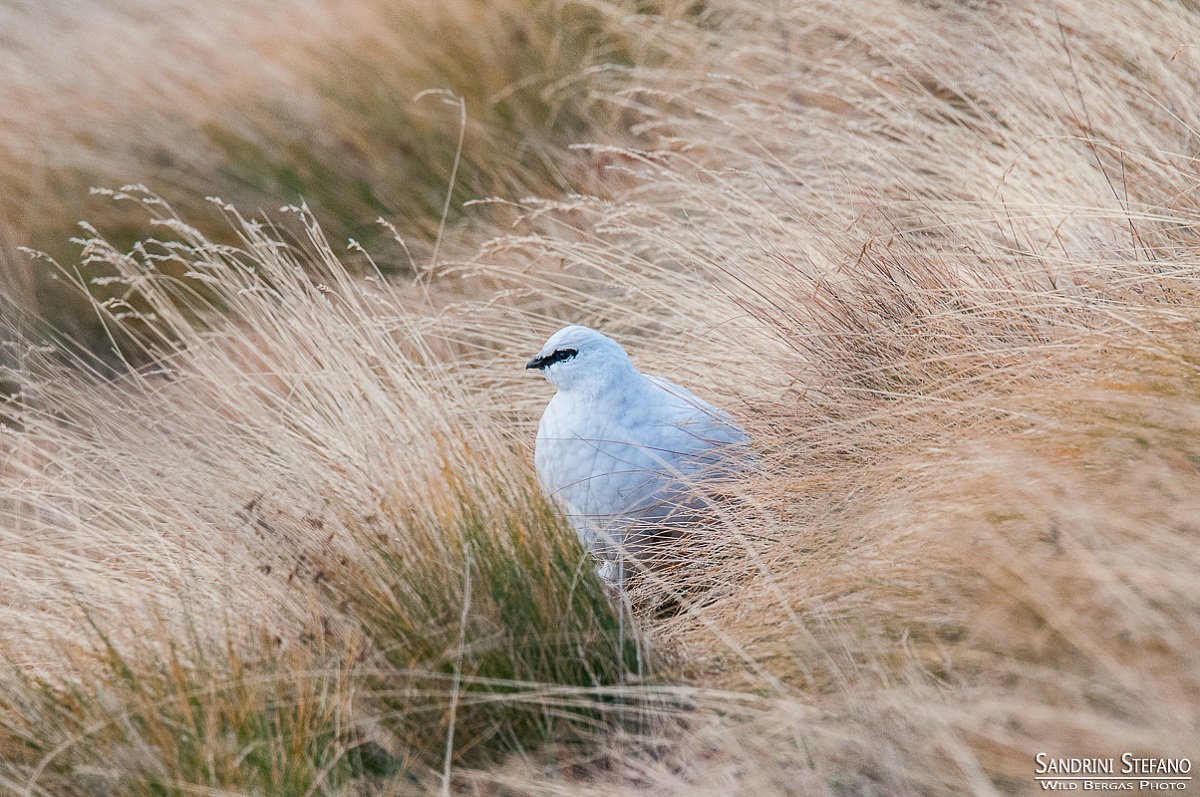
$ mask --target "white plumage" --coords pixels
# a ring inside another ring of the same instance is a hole
[[[744,468],[748,460],[747,435],[727,414],[666,379],[640,374],[619,344],[593,329],[570,325],[555,333],[526,367],[539,370],[558,389],[542,415],[537,434],[535,464],[540,481],[549,496],[564,510],[586,548],[602,560],[601,575],[611,580],[622,553],[636,556],[650,538],[680,525],[695,524],[711,514],[711,497],[704,493]]]

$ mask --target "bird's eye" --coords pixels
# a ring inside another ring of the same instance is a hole
[[[545,367],[559,362],[563,362],[574,358],[579,353],[574,349],[567,348],[556,350],[545,359]]]
[[[532,359],[526,366],[527,369],[536,369],[541,370],[556,363],[572,359],[578,354],[577,350],[568,348],[556,350],[550,354]]]

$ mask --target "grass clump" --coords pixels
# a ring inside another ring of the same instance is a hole
[[[164,659],[149,646],[123,653],[109,642],[90,653],[76,652],[72,687],[20,673],[7,678],[3,735],[4,770],[0,777],[9,787],[33,794],[188,794],[194,788],[214,785],[258,794],[298,794],[336,791],[364,776],[396,774],[402,763],[377,744],[363,739],[356,723],[350,671],[338,669],[331,656],[297,650],[283,656],[272,650],[252,659],[207,645],[183,651],[171,644]]]
[[[611,602],[571,530],[541,496],[513,432],[484,417],[455,416],[443,400],[469,389],[472,368],[447,368],[432,352],[448,342],[395,309],[405,298],[387,282],[351,280],[306,212],[299,211],[309,241],[286,244],[262,224],[231,214],[243,242],[239,248],[212,243],[174,216],[157,196],[128,192],[118,196],[151,209],[163,234],[125,255],[99,236],[84,242],[90,266],[99,262],[118,274],[122,299],[95,306],[106,323],[140,345],[150,368],[131,370],[105,386],[54,362],[54,354],[33,351],[22,376],[40,400],[23,402],[4,466],[19,485],[0,506],[11,548],[36,538],[41,552],[13,560],[9,577],[35,591],[22,626],[9,625],[4,645],[18,673],[5,738],[7,778],[53,792],[56,777],[122,793],[179,793],[203,784],[282,794],[330,791],[374,766],[422,783],[450,766],[476,765],[551,743],[586,749],[600,732],[646,721],[638,699],[615,700],[620,684],[647,667],[634,636],[622,637]],[[81,651],[65,664],[18,652],[37,626],[58,645]],[[124,496],[110,511],[96,513],[67,494],[94,491]],[[133,416],[154,415],[156,456]],[[119,558],[140,563],[115,580],[107,563]],[[182,279],[156,267],[164,259],[179,265]],[[184,616],[163,606],[172,599],[192,608]],[[87,606],[87,629],[68,606]],[[46,618],[34,605],[64,607]],[[152,621],[159,632],[147,639],[140,629]]]
[[[450,219],[448,244],[473,245],[504,221],[492,205],[465,206],[468,200],[606,190],[605,161],[570,146],[588,141],[629,141],[627,110],[602,99],[601,92],[621,84],[635,64],[660,64],[681,55],[688,39],[666,35],[677,20],[697,17],[699,12],[666,4],[594,4],[539,0],[476,3],[364,2],[351,7],[326,1],[284,10],[264,2],[228,3],[202,14],[184,2],[90,0],[74,12],[81,26],[65,15],[18,6],[0,12],[0,25],[13,35],[3,51],[24,67],[0,84],[9,102],[0,118],[7,154],[0,162],[0,263],[0,286],[56,329],[104,350],[109,343],[82,300],[52,272],[20,255],[18,247],[31,246],[67,262],[78,257],[62,232],[86,216],[123,250],[150,234],[142,217],[119,206],[88,200],[88,188],[133,183],[152,185],[211,239],[233,244],[223,220],[202,199],[215,194],[250,209],[308,202],[335,240],[357,239],[377,253],[384,272],[408,272],[414,266],[406,255],[387,256],[377,218],[385,217],[402,231],[421,263],[429,256],[438,226]],[[78,36],[98,35],[110,42],[102,58]]]

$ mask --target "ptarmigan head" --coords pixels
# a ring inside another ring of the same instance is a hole
[[[564,391],[600,389],[637,374],[628,355],[617,342],[597,331],[581,325],[571,325],[561,329],[550,337],[536,356],[527,363],[526,368],[539,370],[546,379]]]

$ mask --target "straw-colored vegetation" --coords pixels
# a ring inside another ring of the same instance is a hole
[[[86,0],[68,5],[20,1],[0,8],[3,35],[0,122],[0,285],[78,339],[103,338],[86,309],[42,270],[30,268],[16,248],[29,245],[71,262],[78,253],[67,241],[78,218],[89,218],[125,249],[150,233],[142,217],[88,197],[89,187],[150,184],[210,237],[230,243],[228,229],[203,199],[214,194],[254,211],[307,201],[334,239],[377,240],[381,215],[398,225],[414,250],[429,252],[444,218],[450,239],[478,243],[487,214],[463,206],[468,199],[604,191],[614,180],[601,159],[570,146],[596,139],[628,141],[629,115],[597,98],[635,63],[666,64],[691,44],[664,33],[676,18],[693,18],[697,13],[670,3],[644,3],[641,15],[629,18],[632,6],[538,0],[424,2],[416,0],[197,3],[186,0]],[[406,272],[409,264],[399,253],[381,252],[377,263],[389,272]],[[466,111],[439,101],[442,91],[461,99]]]
[[[44,236],[66,232],[73,207],[52,190],[91,175],[163,178],[98,198],[131,226],[85,228],[82,255],[56,260],[91,284],[95,314],[135,368],[33,342],[5,347],[10,399],[0,429],[0,788],[15,794],[943,795],[1033,793],[1034,756],[1191,756],[1200,743],[1200,251],[1195,237],[1200,19],[1188,4],[779,2],[641,6],[451,4],[444,20],[536,19],[538,62],[503,45],[504,25],[471,23],[442,51],[417,12],[384,26],[380,7],[296,6],[346,17],[344,24],[270,29],[274,68],[221,83],[118,70],[105,89],[163,87],[151,100],[168,118],[215,117],[239,106],[306,108],[306,128],[262,161],[309,175],[291,194],[279,183],[222,182],[224,159],[181,140],[168,165],[99,100],[71,126],[45,128],[39,146],[62,148],[61,172],[24,189]],[[539,496],[530,465],[534,423],[550,389],[520,365],[563,322],[597,325],[624,342],[642,369],[671,377],[730,410],[751,433],[761,469],[747,477],[721,524],[682,541],[670,563],[633,583],[634,630],[622,638],[611,603],[569,530]],[[459,128],[456,104],[427,119],[406,103],[445,74],[495,79],[470,102],[452,210],[438,233]],[[392,81],[338,80],[339,93],[289,104],[280,87],[386,61],[407,64]],[[322,194],[323,176],[395,189],[384,210]],[[608,42],[573,62],[548,57],[573,29]],[[506,112],[501,98],[551,81],[559,95]],[[397,226],[358,248],[343,240],[382,213]],[[409,135],[422,142],[390,173],[386,141]],[[336,153],[355,143],[372,153],[353,168]],[[512,136],[533,136],[536,162],[512,148]],[[181,21],[164,12],[145,29],[171,31]],[[117,20],[116,3],[94,3],[99,19]],[[410,194],[398,175],[427,169]],[[183,58],[159,43],[137,55]],[[310,208],[274,209],[311,191]]]

